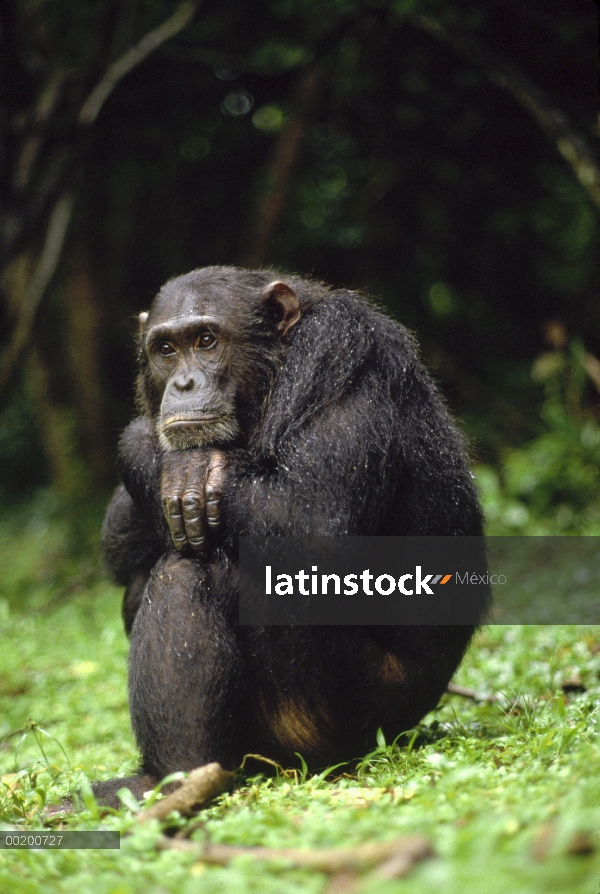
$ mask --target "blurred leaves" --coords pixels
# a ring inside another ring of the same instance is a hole
[[[543,429],[537,437],[519,449],[509,449],[505,451],[500,472],[484,466],[477,468],[477,477],[489,524],[488,533],[517,533],[540,534],[544,533],[585,534],[600,533],[600,420],[597,413],[586,405],[585,396],[590,384],[586,371],[587,356],[580,342],[574,340],[563,348],[541,354],[534,362],[531,373],[533,380],[544,385],[545,397],[540,413]],[[556,323],[547,325],[547,333],[559,345],[566,334]],[[595,394],[596,407],[600,406]]]

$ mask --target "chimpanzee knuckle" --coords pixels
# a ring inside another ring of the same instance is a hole
[[[205,492],[207,494],[215,494],[220,496],[226,479],[226,469],[225,464],[209,467],[206,481]]]
[[[220,503],[217,501],[208,501],[206,505],[206,516],[208,525],[210,529],[215,529],[219,527],[221,521],[220,510]]]
[[[177,498],[172,497],[164,501],[164,509],[165,517],[173,542],[178,549],[182,548],[186,542],[185,527],[180,502]]]
[[[188,535],[188,541],[191,547],[195,550],[202,550],[206,543],[206,539],[205,535],[204,530],[197,529],[199,530],[188,530],[187,537]]]
[[[207,501],[220,501],[222,498],[222,483],[209,480],[205,488],[205,496]]]
[[[226,465],[227,461],[227,454],[220,450],[213,450],[211,454],[210,460],[210,464]]]
[[[188,541],[194,552],[200,554],[204,552],[206,545],[206,538],[203,536],[199,536],[201,537],[190,539]]]
[[[181,549],[187,544],[187,536],[183,525],[176,524],[172,524],[172,519],[168,521],[171,537],[173,543],[177,549]]]
[[[182,486],[178,483],[171,481],[165,482],[163,478],[161,489],[161,496],[163,504],[169,501],[180,501],[183,491]]]
[[[199,491],[193,491],[187,490],[182,497],[182,505],[185,511],[193,511],[197,510],[200,511],[204,503],[204,495]]]
[[[170,495],[163,498],[163,503],[165,507],[165,512],[168,517],[173,518],[181,516],[180,501],[178,496]]]

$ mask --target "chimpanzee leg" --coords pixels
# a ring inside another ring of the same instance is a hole
[[[141,754],[143,771],[158,779],[176,770],[189,770],[216,760],[229,770],[233,764],[232,741],[237,698],[240,661],[236,641],[224,618],[206,597],[205,572],[200,564],[194,560],[170,554],[158,562],[151,574],[131,632],[129,688],[132,725]]]

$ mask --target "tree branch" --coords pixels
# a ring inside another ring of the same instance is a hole
[[[155,29],[148,33],[132,48],[110,65],[98,83],[93,89],[81,108],[78,119],[80,124],[84,126],[89,126],[94,122],[104,103],[119,81],[163,43],[178,33],[189,23],[196,11],[199,3],[186,0],[177,7],[172,16]]]
[[[14,187],[17,191],[25,189],[29,183],[34,166],[38,157],[44,134],[44,130],[59,101],[64,78],[62,72],[58,71],[54,73],[43,87],[33,114],[33,131],[24,144],[17,160],[14,178]]]
[[[39,304],[58,266],[72,212],[73,198],[70,192],[65,192],[59,197],[49,218],[45,240],[37,265],[18,310],[18,318],[7,347],[0,363],[0,392],[5,389],[11,377],[21,353],[29,339]]]
[[[600,169],[597,161],[585,138],[575,131],[562,111],[552,106],[544,91],[519,71],[515,65],[481,42],[463,34],[459,35],[448,30],[443,23],[431,16],[412,13],[407,16],[408,21],[484,69],[492,82],[511,93],[521,106],[529,112],[569,165],[595,205],[600,208]]]

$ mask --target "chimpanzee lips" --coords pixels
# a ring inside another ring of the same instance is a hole
[[[173,415],[162,422],[162,428],[171,430],[173,429],[196,428],[213,424],[222,418],[214,415],[207,416]]]
[[[196,416],[179,414],[175,414],[157,423],[157,432],[162,449],[168,452],[175,450],[185,450],[193,447],[214,446],[228,444],[235,440],[239,433],[239,426],[234,416],[230,415],[200,415]]]

